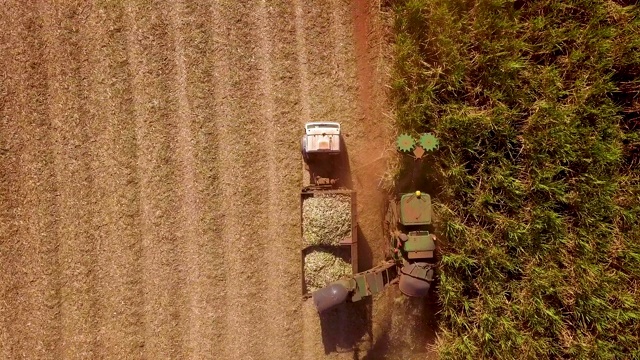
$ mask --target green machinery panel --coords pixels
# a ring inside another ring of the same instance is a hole
[[[415,193],[410,193],[402,195],[400,202],[400,222],[404,225],[426,225],[431,224],[431,211],[432,213],[430,194],[421,194],[417,192]]]
[[[410,232],[408,235],[408,240],[404,244],[404,250],[407,252],[430,251],[434,251],[436,246],[432,236],[428,231],[421,231],[417,232]]]

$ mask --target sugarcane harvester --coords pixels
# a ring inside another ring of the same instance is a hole
[[[428,231],[432,220],[431,195],[416,191],[409,193],[405,193],[390,199],[384,225],[385,236],[390,240],[387,259],[377,266],[365,271],[358,272],[357,261],[357,241],[355,237],[355,214],[353,215],[354,227],[351,240],[344,243],[351,246],[351,262],[353,266],[353,274],[336,280],[317,290],[304,295],[311,297],[318,312],[322,313],[346,302],[356,302],[364,298],[381,292],[388,286],[397,284],[402,294],[412,297],[424,297],[428,295],[435,275],[435,236]],[[322,168],[318,161],[332,163],[331,158],[325,155],[340,153],[340,126],[336,123],[308,123],[305,127],[306,132],[302,139],[302,150],[305,167],[305,183],[309,184],[303,190],[303,194],[310,189],[339,187],[337,179],[324,177],[314,173],[311,168]],[[432,151],[438,147],[438,140],[431,134],[423,134],[417,142],[407,135],[402,135],[395,141],[399,151],[407,153],[412,152],[415,159],[422,159],[427,151]],[[355,211],[355,195],[352,206]],[[324,166],[331,168],[329,163]]]
[[[435,262],[435,236],[426,229],[431,222],[431,200],[429,195],[417,192],[402,194],[399,198],[390,201],[385,224],[390,241],[391,250],[388,259],[381,264],[369,270],[338,280],[311,294],[317,310],[321,313],[337,306],[346,301],[355,302],[383,291],[387,286],[397,284],[400,290],[404,295],[412,297],[426,297],[429,293],[434,278]]]

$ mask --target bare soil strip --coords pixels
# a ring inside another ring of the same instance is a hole
[[[57,195],[58,205],[58,236],[63,240],[58,249],[62,267],[61,280],[63,285],[60,292],[62,328],[62,337],[66,345],[63,349],[63,357],[77,356],[94,357],[97,346],[96,323],[93,319],[97,316],[96,274],[95,270],[96,240],[91,230],[95,227],[93,215],[95,208],[92,195],[95,183],[90,167],[92,148],[91,136],[88,126],[89,119],[86,106],[86,85],[83,81],[86,75],[84,66],[86,59],[82,42],[85,28],[77,25],[82,23],[81,14],[72,10],[55,8],[43,4],[40,10],[44,21],[45,47],[45,60],[47,64],[49,117],[53,125],[54,169],[59,186]]]
[[[187,262],[198,268],[200,276],[195,279],[192,290],[199,294],[191,315],[200,322],[199,337],[191,350],[190,356],[197,358],[223,358],[225,346],[224,338],[226,331],[226,281],[228,270],[224,263],[224,255],[229,244],[222,239],[226,210],[223,206],[223,190],[220,185],[224,176],[223,169],[223,157],[226,151],[221,151],[222,132],[216,119],[224,115],[225,96],[228,92],[227,74],[228,68],[223,56],[224,46],[219,41],[217,30],[221,24],[212,5],[192,2],[184,5],[184,16],[180,20],[184,30],[183,34],[186,77],[186,93],[191,109],[190,115],[192,119],[191,130],[194,149],[196,194],[197,205],[200,210],[197,219],[198,235],[192,247],[197,250]]]
[[[295,28],[296,52],[298,63],[298,75],[300,94],[300,101],[302,109],[301,116],[299,123],[301,128],[306,122],[313,121],[311,113],[311,106],[309,92],[310,85],[309,78],[308,59],[307,46],[305,34],[306,28],[306,21],[305,9],[303,6],[304,1],[298,0],[293,0],[293,4],[295,9]],[[318,334],[321,333],[318,320],[313,317],[318,315],[311,306],[307,305],[302,307],[301,316],[303,320],[302,328],[303,342],[303,359],[309,359],[314,354],[320,353],[322,350],[318,341]],[[302,242],[299,238],[297,241]],[[300,187],[302,185],[300,180]]]
[[[254,39],[256,23],[254,6],[242,3],[222,3],[214,12],[215,21],[221,23],[219,37],[228,43],[223,49],[224,64],[228,64],[229,69],[222,81],[226,81],[222,114],[215,120],[220,130],[219,151],[221,155],[221,182],[223,202],[222,207],[225,211],[223,231],[221,241],[225,244],[224,265],[227,271],[226,284],[227,289],[225,302],[226,314],[225,352],[223,356],[227,358],[265,358],[264,346],[268,341],[266,330],[266,316],[258,299],[263,298],[266,287],[264,270],[266,243],[266,225],[267,207],[263,184],[268,175],[264,159],[265,154],[263,134],[259,112],[259,73],[255,43],[246,39]]]
[[[142,356],[143,334],[142,312],[143,298],[141,259],[142,249],[140,241],[139,218],[139,181],[136,169],[138,152],[131,94],[131,75],[128,60],[127,37],[126,30],[123,26],[124,7],[112,6],[91,13],[87,23],[91,31],[87,34],[89,47],[89,62],[94,69],[90,77],[90,85],[93,90],[89,92],[89,117],[96,130],[93,135],[96,144],[92,164],[96,186],[95,201],[101,205],[93,216],[101,221],[95,225],[97,254],[96,262],[99,314],[93,321],[98,322],[99,354],[109,358],[127,357],[138,358]],[[103,47],[95,45],[105,42]]]
[[[291,20],[295,16],[293,8],[289,2],[283,1],[263,1],[259,10],[259,29],[261,44],[261,81],[264,100],[262,106],[264,113],[262,121],[268,138],[268,212],[268,232],[266,253],[268,278],[267,298],[265,311],[269,316],[269,330],[273,340],[267,344],[268,354],[274,358],[300,358],[302,349],[298,346],[302,339],[300,330],[302,323],[300,309],[301,284],[300,259],[300,221],[299,196],[301,175],[299,171],[300,164],[299,141],[301,129],[299,124],[301,111],[297,83],[298,70],[295,43],[295,26]]]
[[[258,59],[260,91],[259,111],[258,115],[261,119],[260,125],[263,131],[262,136],[266,146],[264,155],[266,162],[267,178],[265,182],[265,187],[267,191],[265,206],[268,213],[266,238],[262,240],[266,242],[265,253],[266,265],[264,269],[273,274],[279,274],[283,272],[277,264],[279,263],[279,254],[282,249],[278,237],[281,214],[279,208],[282,202],[279,186],[280,175],[277,171],[277,155],[279,151],[276,140],[278,129],[278,121],[274,118],[275,98],[271,48],[273,39],[268,27],[268,12],[266,0],[260,0],[256,15],[257,22],[258,46],[257,53]],[[278,277],[273,276],[268,278],[266,293],[271,301],[262,301],[261,310],[265,313],[270,313],[278,304],[274,301],[279,295],[277,287]],[[277,315],[268,320],[269,333],[280,339],[286,324],[280,323],[282,317]],[[281,358],[286,354],[278,353],[281,347],[269,347],[273,350],[268,352],[272,357]]]
[[[201,276],[199,265],[204,259],[200,259],[199,254],[200,237],[198,224],[200,217],[200,206],[198,202],[195,174],[196,162],[194,153],[193,134],[193,117],[187,91],[187,75],[185,53],[185,39],[183,35],[185,29],[181,22],[185,15],[185,7],[182,1],[176,1],[170,3],[170,23],[171,37],[173,38],[176,70],[175,87],[171,92],[177,97],[177,114],[176,118],[178,133],[177,155],[179,164],[180,189],[179,190],[181,203],[180,222],[179,246],[187,261],[183,261],[179,266],[184,274],[186,282],[186,302],[182,308],[185,314],[181,316],[185,330],[188,354],[192,356],[201,355],[195,352],[199,347],[198,343],[202,336],[201,332],[203,327],[201,314],[202,302],[202,289],[199,283]]]
[[[394,155],[393,138],[393,131],[387,110],[392,107],[388,104],[386,85],[390,80],[390,68],[393,64],[388,43],[389,32],[391,28],[390,19],[379,13],[379,2],[367,0],[355,0],[353,4],[354,43],[356,66],[358,114],[363,118],[356,125],[359,129],[351,139],[353,146],[361,151],[352,154],[352,174],[362,207],[359,212],[362,236],[368,240],[363,252],[367,252],[373,264],[382,259],[386,245],[381,227],[387,196],[376,188],[386,169],[386,162]],[[395,286],[373,299],[371,310],[371,348],[366,352],[374,358],[397,359],[423,359],[435,358],[435,353],[428,347],[434,340],[433,329],[434,325],[433,305],[427,299],[409,299],[403,296]]]
[[[302,128],[304,121],[339,121],[342,125],[347,151],[351,158],[351,135],[354,130],[355,102],[352,92],[356,91],[353,75],[352,30],[350,18],[340,19],[341,24],[332,24],[338,18],[340,13],[349,13],[349,2],[304,1],[297,4],[296,21],[298,34],[298,59],[309,59],[313,66],[301,67],[301,86],[308,88],[301,92],[302,97],[301,102],[309,105],[309,119],[300,119]],[[345,351],[340,357],[352,357],[353,353],[346,350],[356,346],[357,339],[364,335],[361,324],[363,320],[357,319],[364,313],[343,308],[322,321],[318,316],[312,304],[309,300],[304,305],[304,358],[313,359],[326,352]]]
[[[311,112],[309,100],[309,80],[308,59],[308,55],[305,48],[307,47],[304,34],[305,32],[305,24],[303,2],[302,0],[292,0],[295,10],[296,46],[300,81],[300,97],[302,105],[302,123],[311,121]]]

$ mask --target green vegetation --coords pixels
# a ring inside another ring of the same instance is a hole
[[[394,3],[396,60],[393,87],[399,131],[433,131],[441,140],[441,148],[427,159],[434,170],[427,179],[442,185],[434,197],[439,232],[446,237],[442,250],[439,295],[442,306],[438,350],[442,358],[541,359],[545,358],[612,359],[640,358],[640,85],[640,8],[611,1],[580,0],[512,1],[408,0]]]

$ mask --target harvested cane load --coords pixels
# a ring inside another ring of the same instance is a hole
[[[352,229],[351,218],[351,198],[349,195],[337,194],[323,194],[304,199],[302,206],[303,223],[302,228],[303,246],[326,245],[339,245],[340,241],[346,237],[350,238]]]
[[[339,256],[326,249],[315,249],[306,254],[304,261],[304,278],[307,291],[312,292],[321,288],[341,278],[352,274],[352,265]]]

